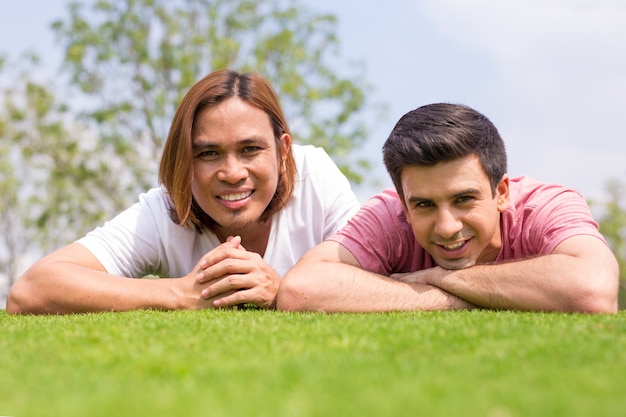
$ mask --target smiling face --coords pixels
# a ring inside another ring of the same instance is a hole
[[[280,172],[284,169],[283,164],[291,143],[290,136],[284,133],[280,139],[281,147],[278,149],[269,117],[264,111],[248,104],[239,98],[234,97],[200,112],[195,120],[192,133],[193,159],[192,194],[197,203],[217,224],[215,231],[222,238],[252,231],[268,225],[259,224],[258,220],[272,199],[276,191]]]
[[[401,182],[405,200],[405,213],[418,243],[434,258],[438,265],[446,269],[460,269],[470,267],[478,263],[487,263],[495,260],[501,247],[500,224],[500,214],[508,207],[508,176],[504,175],[497,187],[495,196],[493,196],[489,180],[475,154],[458,159],[439,163],[433,166],[407,166],[402,169]]]

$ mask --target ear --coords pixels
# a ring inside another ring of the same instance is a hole
[[[285,133],[279,138],[280,146],[279,152],[280,162],[280,173],[284,173],[286,168],[285,163],[291,147],[292,140],[289,134]]]
[[[496,188],[497,208],[499,212],[504,212],[508,208],[510,195],[509,194],[509,176],[505,173]]]

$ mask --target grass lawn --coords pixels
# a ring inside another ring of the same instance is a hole
[[[229,311],[108,313],[66,316],[9,316],[0,310],[0,415],[20,417],[33,416],[296,416],[474,416],[497,417],[530,416],[626,416],[626,311],[614,316],[601,316],[478,311],[371,314],[296,314],[254,310]]]

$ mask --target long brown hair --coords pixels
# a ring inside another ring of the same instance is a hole
[[[208,75],[199,81],[187,92],[175,113],[162,155],[159,172],[159,182],[165,186],[173,204],[170,210],[170,216],[175,223],[184,226],[194,225],[198,232],[205,228],[212,230],[216,223],[211,217],[200,208],[193,197],[191,188],[193,172],[192,131],[195,119],[202,110],[215,106],[232,97],[237,97],[249,104],[263,110],[269,117],[276,141],[279,159],[282,146],[281,138],[283,134],[291,134],[277,95],[267,79],[255,72],[241,74],[231,70],[219,70]],[[297,173],[295,162],[291,148],[287,152],[284,169],[279,173],[278,186],[272,199],[259,219],[262,223],[286,205],[292,195]]]

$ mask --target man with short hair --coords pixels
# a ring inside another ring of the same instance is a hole
[[[430,104],[409,112],[399,120],[383,147],[384,161],[395,187],[372,198],[338,233],[306,253],[284,278],[278,293],[277,308],[284,310],[298,310],[366,312],[374,311],[466,309],[474,308],[603,313],[617,312],[618,272],[617,262],[597,226],[584,199],[579,193],[559,185],[542,183],[527,177],[509,178],[504,144],[494,125],[483,115],[467,106],[452,104]]]

